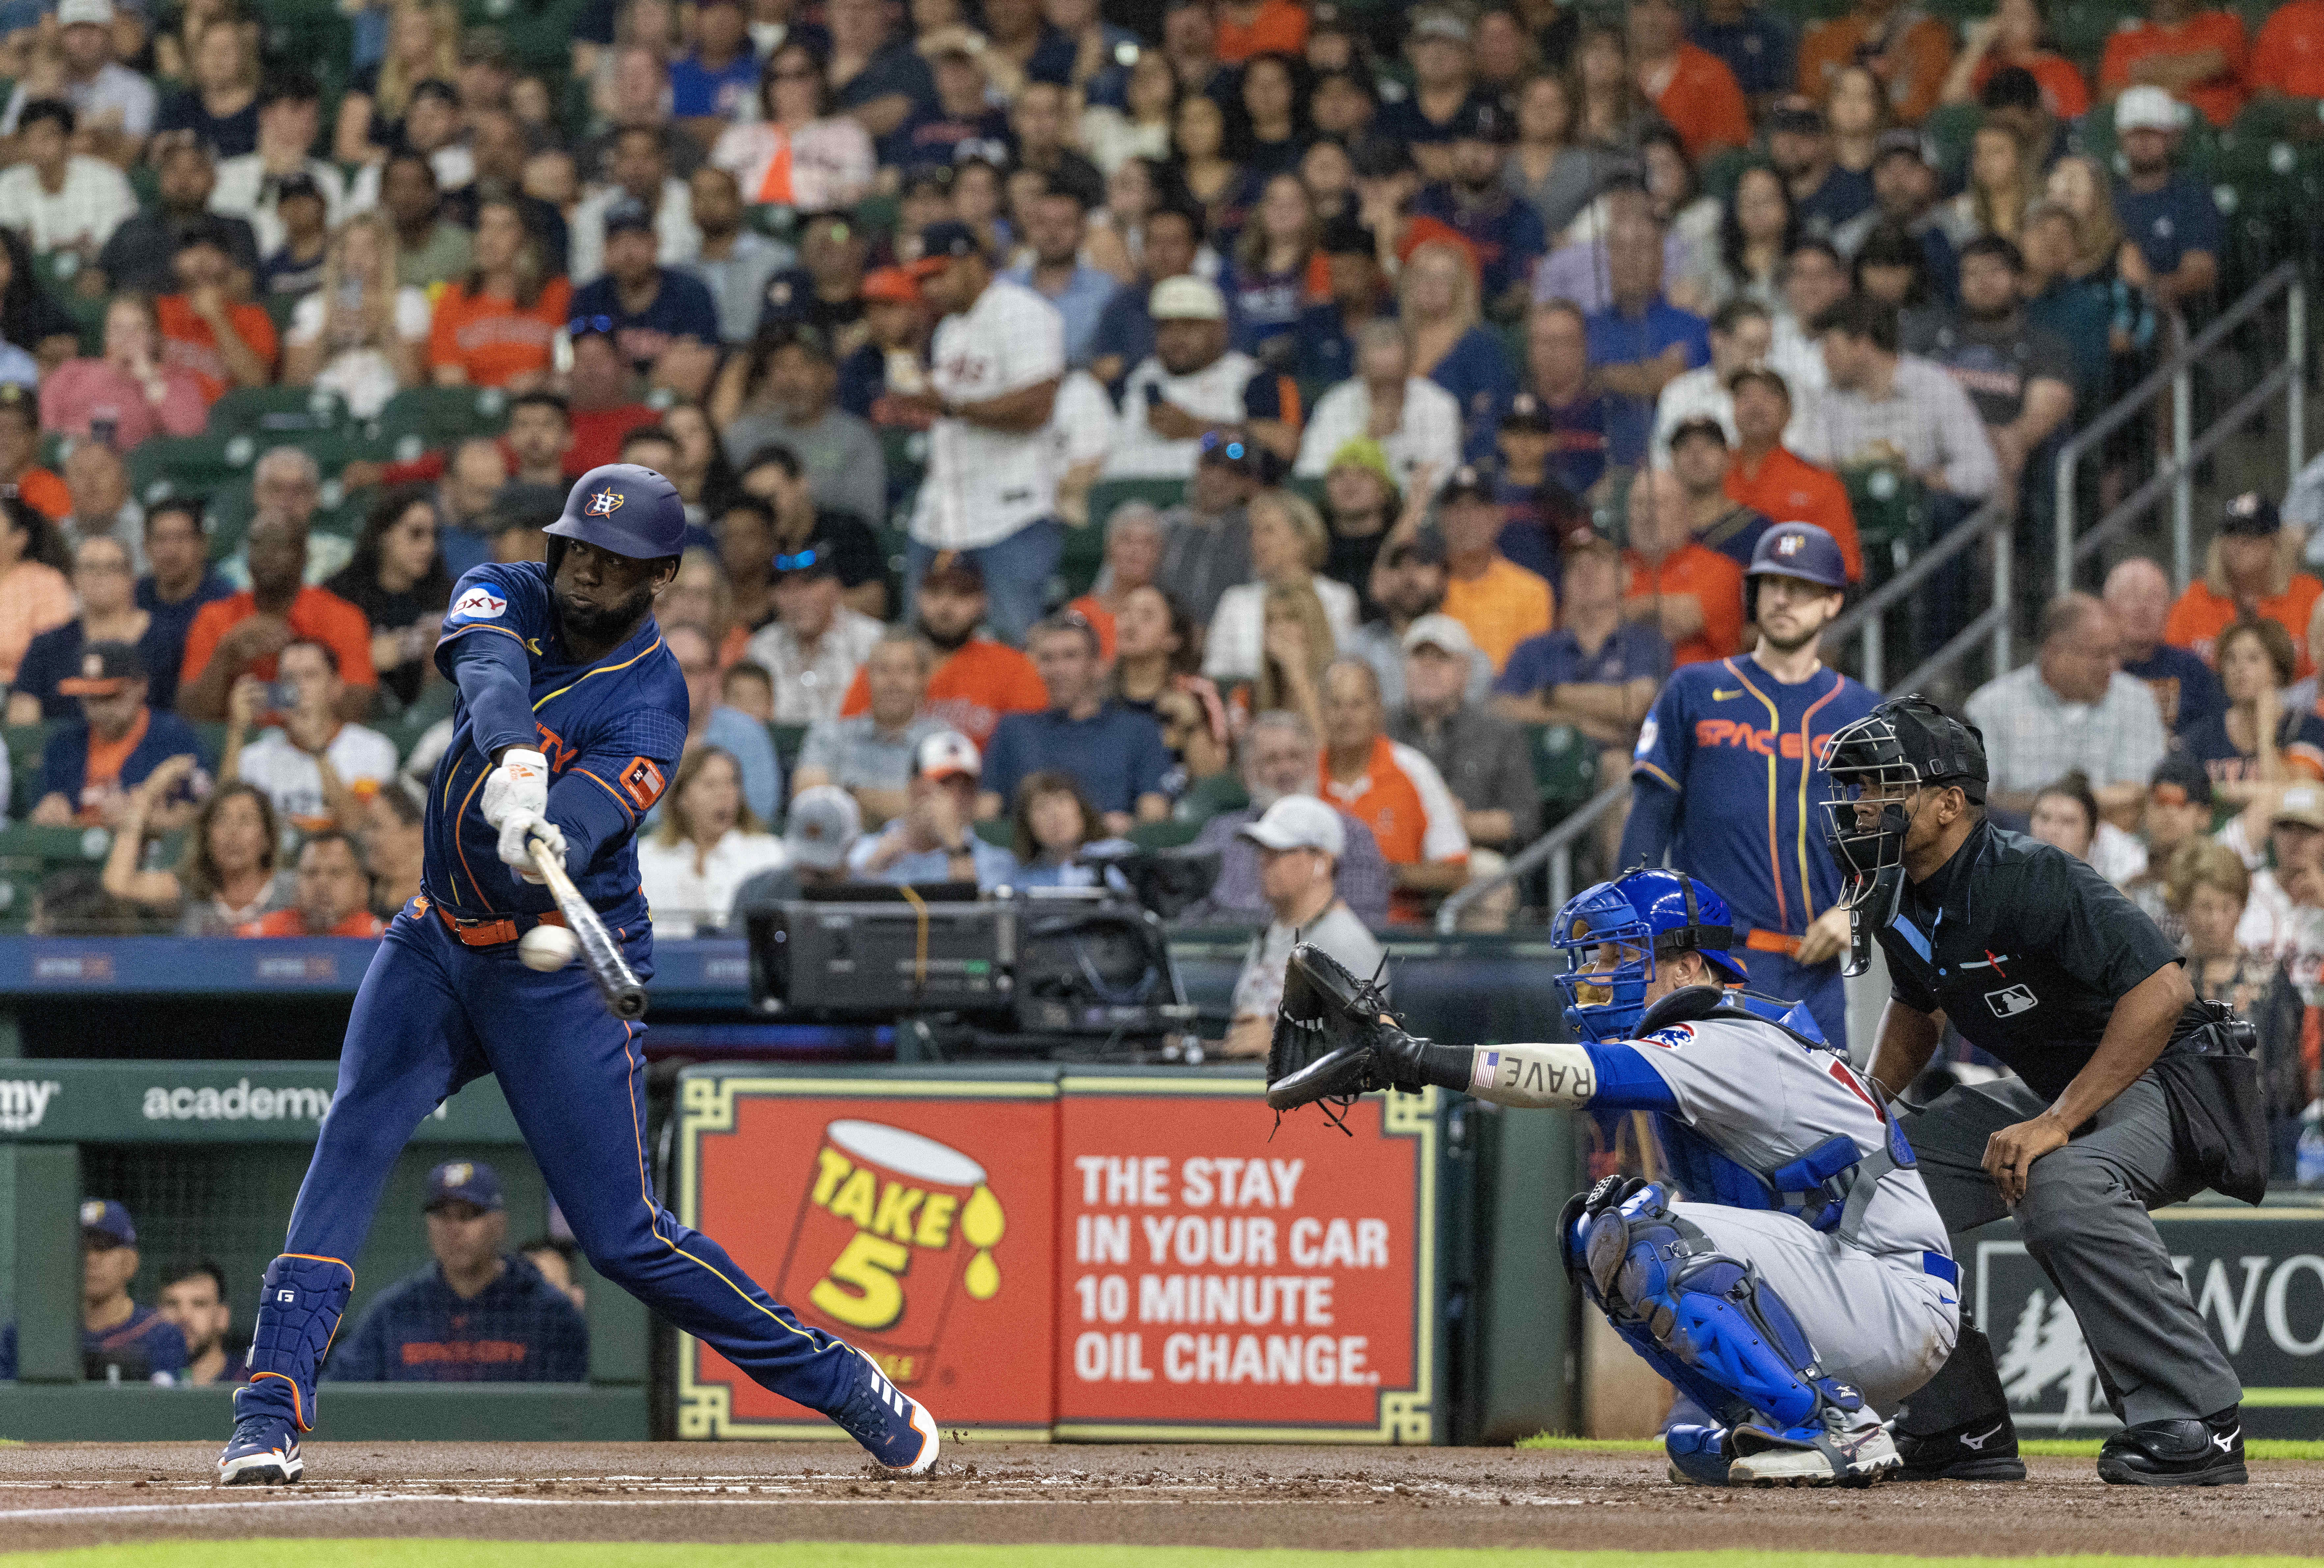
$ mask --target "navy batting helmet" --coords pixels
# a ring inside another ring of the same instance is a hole
[[[613,464],[592,469],[572,486],[560,518],[544,530],[549,535],[575,540],[619,556],[647,560],[680,555],[686,525],[684,503],[670,482],[657,472],[636,464]]]
[[[1848,587],[1843,555],[1831,535],[1821,527],[1798,521],[1778,523],[1760,537],[1746,573],[1747,588],[1750,579],[1761,575],[1774,575],[1801,579],[1840,592]]]

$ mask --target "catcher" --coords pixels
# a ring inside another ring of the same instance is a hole
[[[1673,1480],[1711,1484],[1869,1485],[1898,1471],[1902,1461],[1877,1411],[1913,1393],[1947,1360],[1959,1331],[1958,1271],[1911,1150],[1872,1091],[1823,1040],[1806,1008],[1726,988],[1743,982],[1725,901],[1707,885],[1674,871],[1637,870],[1577,895],[1555,917],[1551,938],[1567,957],[1556,982],[1580,1043],[1456,1047],[1410,1037],[1380,1010],[1378,992],[1313,947],[1295,949],[1270,1054],[1268,1102],[1278,1111],[1388,1088],[1460,1090],[1511,1108],[1652,1111],[1674,1183],[1609,1177],[1569,1202],[1557,1224],[1566,1269],[1626,1341],[1710,1415],[1711,1425],[1674,1425],[1665,1434]]]

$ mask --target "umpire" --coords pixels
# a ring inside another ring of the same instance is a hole
[[[2028,1250],[2074,1312],[2113,1412],[2127,1425],[2105,1443],[2097,1470],[2105,1481],[2148,1486],[2245,1482],[2239,1379],[2209,1336],[2147,1213],[2211,1186],[2256,1204],[2264,1187],[2266,1143],[2247,1031],[2222,1008],[2198,1001],[2175,950],[2146,916],[2080,860],[1986,821],[1987,764],[1980,734],[1918,696],[1891,700],[1835,735],[1828,753],[1831,848],[1845,876],[1858,964],[1877,936],[1893,979],[1869,1073],[1893,1100],[1930,1061],[1946,1021],[2017,1076],[1950,1090],[1901,1122],[1957,1250],[1960,1234],[2014,1213]],[[1908,1479],[2019,1480],[2025,1472],[1989,1343],[1964,1315],[1960,1342],[1943,1370],[1908,1402],[1895,1432]]]

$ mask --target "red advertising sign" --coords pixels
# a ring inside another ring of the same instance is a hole
[[[681,1083],[679,1210],[807,1324],[835,1333],[872,1355],[895,1382],[923,1399],[944,1425],[998,1429],[991,1435],[1047,1436],[1052,1417],[1056,1093],[1054,1080],[688,1076]],[[678,1434],[706,1437],[830,1436],[822,1417],[761,1388],[717,1352],[688,1336],[681,1339]]]
[[[1069,1438],[1430,1442],[1435,1095],[1366,1097],[1349,1112],[1344,1138],[1311,1115],[1286,1121],[1278,1133],[1255,1080],[1160,1075],[1065,1077],[1058,1110],[1056,1436]]]

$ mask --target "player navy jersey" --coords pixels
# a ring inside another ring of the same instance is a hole
[[[650,615],[632,638],[591,665],[574,661],[558,635],[546,566],[535,562],[483,565],[461,577],[436,651],[437,666],[451,679],[456,643],[468,637],[512,637],[526,650],[538,742],[551,775],[547,815],[567,836],[569,867],[580,894],[616,928],[641,923],[647,914],[634,853],[635,828],[673,778],[686,737],[690,706],[683,677]],[[493,761],[472,739],[474,718],[464,696],[454,706],[455,736],[435,770],[428,800],[423,886],[429,899],[462,917],[548,913],[556,904],[547,887],[525,881],[498,859],[496,833],[482,816],[478,800]]]
[[[1880,699],[1865,687],[1826,667],[1798,685],[1781,685],[1749,655],[1681,667],[1671,676],[1642,729],[1633,760],[1632,777],[1661,783],[1680,796],[1672,862],[1720,890],[1742,927],[1796,936],[1839,899],[1839,875],[1824,845],[1821,809],[1828,782],[1819,760],[1831,735],[1869,713]],[[1655,864],[1660,846],[1648,845]]]

